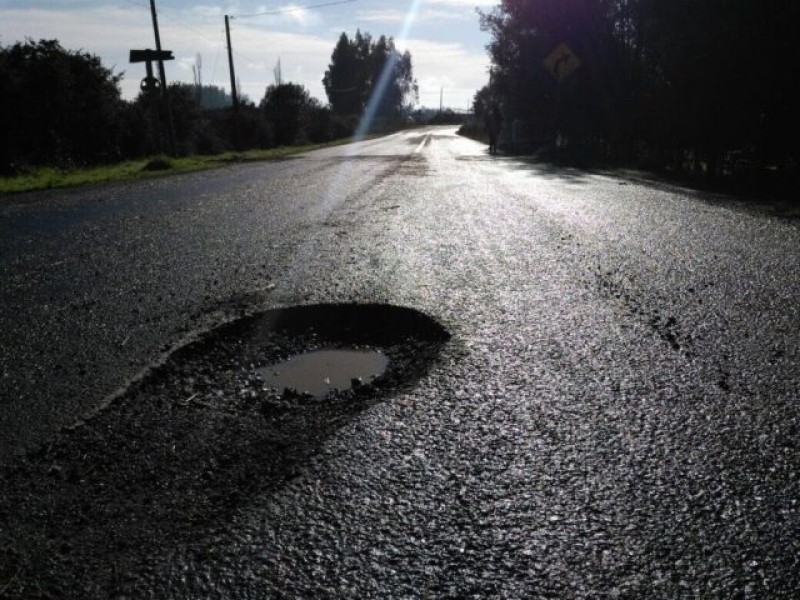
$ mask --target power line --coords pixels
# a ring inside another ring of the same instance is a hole
[[[219,44],[216,49],[212,71],[212,75],[211,80],[216,82],[216,73],[220,51],[224,46],[224,31],[221,31],[222,38],[223,38]]]
[[[164,7],[173,10],[179,10],[174,7],[166,6],[160,6],[156,13],[160,16],[164,18],[172,24],[188,31],[212,44],[216,45],[219,42],[210,38],[204,33],[193,27],[186,25],[170,15],[163,12]],[[139,0],[123,0],[133,5],[144,8],[148,7],[147,2]],[[224,33],[224,29],[220,29],[223,33]]]
[[[302,10],[326,7],[356,2],[358,0],[336,0],[334,1],[317,4],[298,7],[292,7],[250,14],[240,15],[233,15],[232,18],[247,18],[291,12]]]

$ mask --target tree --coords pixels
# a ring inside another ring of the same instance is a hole
[[[492,64],[489,95],[501,103],[506,119],[520,119],[532,134],[546,140],[567,139],[571,149],[602,148],[602,158],[639,157],[678,167],[688,166],[711,175],[722,172],[724,159],[734,150],[753,152],[761,163],[796,162],[797,112],[793,106],[793,77],[800,55],[793,28],[800,15],[800,4],[786,0],[778,0],[767,7],[754,3],[732,3],[727,0],[502,0],[498,7],[481,15],[482,27],[493,36],[488,48]],[[558,84],[542,63],[543,59],[560,43],[566,43],[582,61],[580,68]]]
[[[396,49],[393,39],[382,36],[371,46],[370,57],[370,96],[369,103],[376,117],[388,119],[400,117],[407,107],[407,99],[411,97],[416,98],[418,88],[412,72],[411,54],[407,51],[401,55]]]
[[[653,66],[661,76],[659,94],[664,98],[662,119],[666,122],[666,140],[677,152],[691,148],[713,173],[727,149],[750,148],[760,155],[762,161],[796,153],[794,149],[798,132],[792,80],[800,55],[795,39],[794,27],[800,14],[797,3],[782,1],[765,6],[757,3],[730,3],[723,0],[705,0],[701,2],[650,0],[647,48]]]
[[[400,116],[416,98],[418,87],[413,75],[412,59],[408,50],[401,55],[397,50],[393,39],[382,35],[374,42],[369,33],[362,34],[359,29],[352,40],[342,33],[332,54],[330,64],[323,81],[333,113],[340,116],[361,115],[369,105],[373,117],[392,118]]]
[[[359,94],[359,111],[355,114],[360,117],[363,113],[371,94],[372,82],[370,68],[373,43],[372,36],[367,32],[362,34],[360,30],[357,30],[352,43],[354,47],[356,62],[356,70],[357,76],[356,83]]]
[[[491,95],[502,103],[506,119],[519,119],[528,123],[530,133],[535,137],[554,141],[558,132],[560,138],[571,140],[573,147],[584,146],[594,140],[612,135],[620,126],[617,117],[628,113],[623,109],[626,86],[623,82],[630,72],[630,57],[634,55],[634,49],[625,47],[628,31],[615,17],[626,0],[504,0],[492,12],[482,14],[482,27],[494,37],[488,47],[492,63]],[[566,44],[583,64],[567,78],[558,81],[544,65],[544,61],[560,44]]]
[[[31,165],[50,164],[67,165],[103,162],[119,158],[120,115],[124,107],[120,97],[119,82],[123,76],[104,67],[98,57],[81,51],[66,51],[57,40],[26,41],[0,48],[0,127],[5,139],[0,151],[0,171],[11,172],[15,165]]]
[[[360,87],[360,67],[355,46],[343,31],[331,57],[331,63],[323,78],[323,82],[333,113],[340,116],[359,114],[363,111],[363,100]]]

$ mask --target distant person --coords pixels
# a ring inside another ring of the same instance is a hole
[[[497,106],[493,105],[487,112],[485,117],[486,123],[486,128],[489,138],[489,150],[490,154],[497,154],[497,141],[501,128],[502,120],[502,116]]]

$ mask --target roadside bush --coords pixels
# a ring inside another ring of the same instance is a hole
[[[333,139],[338,139],[352,136],[355,132],[360,121],[359,117],[355,115],[344,117],[335,114],[331,115],[330,125],[331,135]]]
[[[119,159],[120,116],[124,108],[118,85],[121,76],[102,66],[99,57],[82,52],[64,50],[57,40],[26,41],[9,47],[0,47],[0,130],[5,138],[0,148],[0,172],[12,173],[15,165],[50,165],[62,167],[104,162]]]
[[[475,119],[470,119],[463,124],[458,130],[458,134],[481,142],[488,143],[489,140],[485,125],[482,122]]]
[[[151,108],[140,102],[125,103],[125,109],[121,112],[120,129],[120,155],[125,158],[137,158],[154,154],[161,152],[157,119],[151,112]]]
[[[275,146],[275,139],[274,130],[271,123],[267,121],[262,111],[252,104],[242,104],[239,109],[238,115],[234,115],[233,109],[225,109],[207,113],[220,137],[224,140],[228,150],[267,149]]]
[[[305,107],[310,98],[304,87],[296,84],[286,83],[287,84],[270,85],[267,89],[265,95],[260,105],[266,118],[273,125],[276,145],[291,145],[295,143],[301,126],[301,121]]]
[[[309,140],[314,143],[323,143],[332,140],[331,112],[328,108],[317,105],[311,107],[308,111],[305,127],[307,131],[307,135]]]
[[[202,155],[212,155],[221,153],[228,149],[223,139],[219,134],[217,129],[211,121],[207,119],[203,119],[198,129],[195,141],[196,153]]]

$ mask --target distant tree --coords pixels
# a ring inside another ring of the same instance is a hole
[[[204,109],[211,110],[226,108],[232,106],[232,97],[224,88],[209,84],[204,84],[200,86],[183,83],[170,84],[170,87],[177,86],[175,87],[189,89],[193,91],[198,99],[199,106]]]
[[[351,41],[346,33],[342,33],[332,54],[330,64],[323,81],[333,113],[340,116],[361,115],[370,102],[377,117],[389,118],[400,116],[417,97],[418,87],[413,75],[412,58],[408,51],[402,54],[398,53],[393,39],[381,35],[376,41],[367,33],[362,34],[359,29]]]
[[[198,104],[202,105],[203,86],[202,81],[202,57],[200,53],[196,53],[195,63],[192,68],[195,89],[196,91]]]
[[[0,151],[0,171],[11,172],[15,165],[57,164],[62,165],[96,163],[119,158],[120,118],[124,105],[120,97],[119,82],[123,76],[104,67],[98,57],[81,51],[66,50],[55,40],[26,41],[0,48],[0,128],[4,137]]]
[[[371,68],[371,57],[374,44],[372,37],[367,31],[363,33],[359,30],[357,30],[352,42],[357,63],[356,70],[358,75],[356,84],[359,92],[360,110],[354,114],[361,116],[371,95],[373,82]]]
[[[356,46],[348,39],[347,34],[343,32],[340,37],[331,57],[331,63],[323,78],[323,82],[333,113],[340,116],[359,114],[363,111],[363,101],[362,90],[364,82],[361,71],[362,69],[356,53]]]
[[[485,84],[475,95],[472,104],[472,110],[476,118],[483,119],[487,113],[493,101],[491,96],[492,92],[489,86]]]
[[[408,100],[416,98],[418,89],[416,81],[413,77],[411,56],[408,51],[401,55],[396,49],[393,39],[381,36],[370,48],[370,78],[371,86],[369,102],[375,106],[375,116],[382,118],[397,118],[408,108]]]

